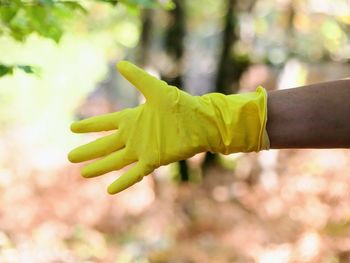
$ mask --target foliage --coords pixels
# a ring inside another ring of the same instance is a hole
[[[0,34],[8,34],[15,39],[19,41],[23,41],[32,33],[36,33],[43,37],[52,39],[57,42],[60,40],[64,31],[64,25],[67,20],[74,18],[77,12],[81,12],[86,13],[87,11],[82,4],[76,1],[43,0],[34,0],[30,1],[20,0],[0,0]],[[168,4],[170,3],[162,4],[156,0],[96,0],[94,1],[108,3],[115,5],[119,2],[131,7],[137,7],[154,8],[162,6],[167,7],[172,6]]]
[[[63,26],[64,22],[75,15],[77,11],[86,11],[79,3],[72,1],[62,1],[44,0],[30,1],[32,2],[17,0],[12,0],[10,1],[2,1],[0,6],[1,34],[7,34],[14,38],[15,40],[23,42],[29,35],[35,32],[36,33],[43,37],[52,39],[57,42],[60,40],[64,31]]]
[[[44,0],[0,0],[0,35],[6,35],[20,42],[24,42],[31,34],[35,33],[42,37],[50,39],[58,43],[64,33],[66,23],[82,13],[88,13],[87,9],[78,1]],[[156,8],[160,7],[169,8],[173,7],[170,0],[164,4],[156,0],[95,0],[95,2],[108,3],[112,5],[115,5],[119,2],[133,9],[141,7],[148,8]],[[32,73],[32,66],[21,66],[11,65],[9,66],[0,64],[0,77],[1,77],[7,74],[12,74],[15,67],[23,70],[28,73]]]
[[[33,66],[27,65],[4,65],[0,64],[0,77],[7,75],[9,75],[13,74],[16,69],[18,69],[26,73],[31,74],[38,74],[39,69]]]
[[[41,36],[59,42],[64,32],[64,23],[76,15],[77,12],[86,12],[82,5],[77,2],[71,1],[38,0],[32,1],[9,0],[0,0],[0,35],[7,35],[20,42],[24,42],[31,33],[36,33]],[[34,73],[33,66],[25,65],[0,65],[0,77],[1,77],[7,74],[12,74],[16,68],[22,70],[27,73]]]

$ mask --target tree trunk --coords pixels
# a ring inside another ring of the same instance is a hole
[[[145,66],[149,60],[150,46],[151,46],[152,36],[153,25],[152,18],[154,11],[151,9],[143,9],[141,15],[142,27],[141,31],[140,40],[140,47],[137,53],[137,57],[136,59],[139,65],[141,66]]]
[[[184,51],[184,39],[186,32],[186,25],[184,5],[184,0],[173,0],[176,6],[173,10],[169,11],[169,25],[166,30],[165,35],[165,48],[168,56],[170,57],[173,64],[171,75],[171,77],[168,75],[163,76],[164,80],[169,84],[180,88],[183,86],[182,73],[182,62]],[[189,170],[188,165],[186,159],[179,162],[180,170],[179,168],[180,177],[181,181],[189,181]]]
[[[225,18],[223,35],[222,40],[222,47],[220,56],[218,62],[218,70],[216,80],[216,87],[215,91],[221,93],[228,95],[237,92],[239,88],[239,80],[242,74],[248,67],[250,63],[247,59],[243,59],[238,55],[234,53],[234,46],[239,37],[237,34],[237,16],[236,18],[237,10],[237,4],[238,0],[227,0],[227,7],[226,5],[227,12]],[[216,159],[217,155],[207,152],[202,166],[204,173],[210,167],[217,164]]]

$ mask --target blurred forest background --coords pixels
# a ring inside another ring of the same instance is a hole
[[[316,262],[331,263],[350,262],[350,151],[345,149],[329,150],[274,150],[256,153],[221,156],[201,154],[186,161],[160,168],[135,186],[115,196],[107,195],[106,186],[117,177],[120,171],[89,180],[79,177],[81,166],[69,164],[65,156],[73,147],[97,138],[100,134],[74,135],[69,131],[69,124],[74,120],[135,106],[142,100],[137,92],[115,72],[115,62],[124,59],[132,61],[167,81],[195,95],[215,91],[227,94],[250,91],[261,85],[270,90],[295,87],[306,84],[348,77],[350,70],[350,3],[346,0],[177,0],[170,1],[142,0],[95,0],[75,1],[41,0],[0,0],[0,263],[66,263],[70,262],[167,263],[251,262],[268,263]]]

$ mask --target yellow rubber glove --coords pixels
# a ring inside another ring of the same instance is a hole
[[[266,131],[267,109],[267,96],[265,90],[261,87],[257,88],[256,92],[228,96],[217,93],[212,93],[201,96],[193,96],[152,76],[129,62],[124,61],[117,63],[117,68],[123,76],[137,88],[146,97],[146,102],[138,107],[104,115],[89,118],[72,124],[70,129],[74,132],[80,133],[116,130],[115,132],[85,145],[81,146],[70,152],[68,157],[71,162],[80,162],[102,157],[98,160],[85,166],[82,170],[82,176],[90,178],[101,175],[114,170],[118,170],[130,164],[135,163],[132,167],[109,186],[107,191],[111,194],[115,194],[131,186],[160,166],[188,158],[198,153],[207,151],[227,154],[237,152],[245,152],[258,151],[269,148],[269,143]]]

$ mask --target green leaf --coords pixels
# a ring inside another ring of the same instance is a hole
[[[146,8],[155,8],[160,6],[158,2],[159,1],[153,0],[125,0],[127,1],[123,1],[127,4],[131,5],[135,5]]]
[[[175,9],[176,6],[174,2],[170,0],[168,1],[167,2],[163,4],[164,9],[168,11]]]
[[[13,66],[8,66],[0,64],[0,77],[2,77],[9,74],[13,74]]]
[[[87,13],[89,12],[82,6],[82,5],[77,2],[73,1],[63,1],[65,2],[61,2],[59,3],[65,6],[74,11],[76,11],[74,10],[80,11],[86,14]]]
[[[108,3],[110,4],[115,5],[118,3],[118,0],[97,0],[95,1]]]
[[[2,77],[6,75],[11,75],[13,74],[15,69],[18,69],[28,74],[33,74],[37,76],[40,76],[40,69],[37,67],[29,65],[6,65],[0,64],[0,77]]]
[[[39,3],[46,5],[52,5],[50,6],[54,5],[54,0],[39,0]]]
[[[54,13],[56,6],[50,7],[35,6],[33,7],[27,7],[26,9],[29,22],[29,27],[40,35],[44,37],[52,39],[56,42],[58,42],[63,34],[63,30],[59,22],[62,20],[60,16]]]
[[[34,74],[35,72],[35,70],[33,66],[25,65],[17,65],[17,69],[18,68],[22,70],[26,73],[30,74]]]
[[[18,10],[18,9],[13,8],[9,7],[4,7],[0,6],[0,18],[3,22],[8,23],[11,21],[16,14]]]
[[[157,8],[161,7],[167,10],[171,10],[175,8],[175,5],[173,1],[171,0],[166,1],[152,0],[120,0],[120,2],[129,7],[136,8],[136,7],[149,8]]]
[[[33,30],[30,26],[30,20],[27,16],[26,11],[22,9],[21,8],[11,20],[7,27],[9,27],[11,36],[18,41],[24,41],[25,39]]]

